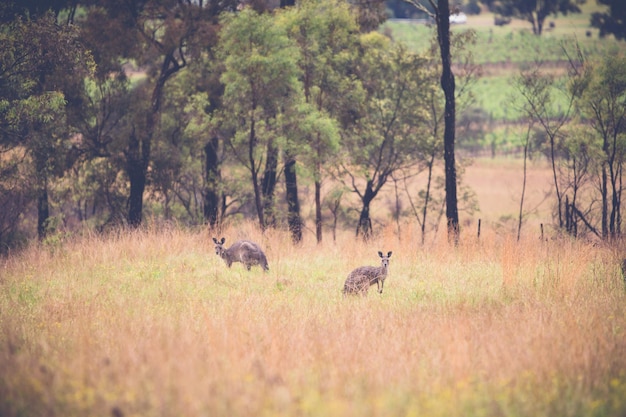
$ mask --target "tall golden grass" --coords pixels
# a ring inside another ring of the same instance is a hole
[[[417,227],[407,225],[401,237],[390,227],[365,244],[348,232],[318,246],[309,235],[302,245],[292,246],[287,232],[272,230],[261,233],[250,223],[226,229],[227,244],[246,236],[266,249],[271,271],[234,265],[229,269],[214,253],[210,233],[168,227],[75,238],[55,246],[36,245],[2,261],[0,272],[0,416],[591,416],[622,416],[626,414],[626,298],[619,266],[620,250],[565,239],[543,242],[532,239],[520,242],[497,235],[463,236],[457,248],[442,240],[426,247],[419,246]],[[384,294],[342,298],[341,289],[346,276],[355,266],[379,264],[377,250],[393,252]]]

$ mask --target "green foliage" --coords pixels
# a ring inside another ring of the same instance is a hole
[[[71,147],[67,115],[76,99],[84,76],[88,76],[95,68],[90,54],[78,40],[78,32],[76,27],[69,25],[63,26],[58,24],[53,13],[47,13],[29,21],[18,17],[7,23],[2,23],[0,29],[2,45],[0,52],[0,68],[4,68],[0,77],[0,149],[13,151],[25,156],[24,162],[29,164],[35,181],[22,183],[16,187],[25,189],[19,193],[35,195],[38,203],[38,231],[40,238],[45,234],[48,217],[48,183],[50,178],[62,175],[71,164],[68,151]],[[4,169],[5,160],[0,160],[0,170]]]
[[[128,194],[129,139],[135,134],[141,143],[138,153],[152,154],[145,161],[147,214],[194,224],[202,222],[203,197],[211,189],[226,197],[223,201],[239,217],[250,216],[255,189],[248,177],[262,175],[270,148],[277,150],[278,161],[297,160],[296,172],[307,180],[322,185],[342,162],[353,170],[340,178],[350,183],[354,174],[357,197],[369,180],[383,187],[389,171],[375,169],[378,158],[396,163],[405,175],[415,175],[431,162],[439,168],[442,96],[437,86],[439,65],[433,53],[434,28],[430,25],[393,21],[379,28],[387,37],[369,34],[360,39],[358,19],[375,10],[342,1],[305,0],[271,13],[257,13],[254,5],[235,12],[236,1],[208,3],[166,1],[121,3],[112,0],[61,11],[63,21],[75,21],[71,27],[36,7],[24,18],[3,13],[0,31],[0,123],[0,208],[3,212],[0,234],[20,241],[23,232],[4,226],[17,224],[32,227],[32,202],[47,189],[52,220],[44,223],[77,228],[79,223],[98,229],[123,220]],[[482,22],[452,26],[453,56],[457,90],[470,93],[457,98],[457,148],[514,151],[524,140],[513,124],[525,117],[522,107],[511,98],[511,75],[542,61],[541,88],[546,94],[543,104],[547,120],[563,115],[568,103],[563,93],[568,85],[580,101],[576,122],[558,136],[560,156],[597,158],[598,139],[590,122],[594,105],[607,106],[589,99],[610,97],[609,85],[619,87],[622,62],[586,66],[584,75],[566,80],[568,65],[563,42],[576,38],[581,54],[594,58],[598,52],[617,56],[622,45],[611,39],[598,40],[582,19],[569,15],[556,18],[556,26],[539,37],[531,34],[527,26],[496,27]],[[216,140],[216,164],[226,175],[206,171],[205,145]],[[472,73],[467,58],[473,56],[484,72],[474,85],[462,79]],[[173,64],[165,73],[162,100],[154,100],[159,71]],[[621,131],[616,137],[618,156],[623,152],[624,142]],[[536,134],[536,150],[546,141],[546,135]],[[220,10],[232,10],[218,22],[217,15]],[[159,111],[147,118],[152,103]]]
[[[339,125],[346,121],[347,115],[354,107],[360,93],[360,84],[349,75],[355,52],[357,24],[348,4],[341,1],[331,1],[310,0],[299,2],[297,6],[286,10],[278,16],[277,23],[284,26],[290,38],[294,40],[300,52],[298,62],[300,72],[305,105],[289,116],[298,122],[293,123],[291,138],[296,137],[289,144],[289,152],[298,156],[320,181],[320,167],[334,155],[339,148]]]
[[[346,150],[349,150],[349,160],[364,173],[367,180],[384,181],[391,171],[420,160],[423,150],[421,143],[425,135],[423,130],[424,122],[428,116],[426,104],[429,93],[438,88],[431,76],[427,58],[408,51],[401,45],[390,43],[388,39],[378,34],[370,34],[363,37],[362,47],[365,53],[360,57],[357,69],[359,76],[367,95],[364,101],[361,116],[350,135],[346,139]],[[374,180],[378,173],[384,177]]]
[[[284,117],[286,111],[296,116],[303,98],[299,75],[299,51],[292,40],[288,37],[285,28],[275,24],[273,17],[268,14],[259,14],[250,8],[245,8],[242,12],[222,16],[222,27],[217,53],[225,68],[220,78],[225,87],[219,114],[219,124],[228,142],[232,157],[249,171],[254,192],[256,209],[261,228],[266,227],[266,217],[273,217],[273,187],[265,187],[273,181],[265,182],[262,191],[260,173],[264,172],[271,177],[278,159],[278,151],[285,143],[291,120]]]
[[[621,234],[621,222],[617,220],[622,210],[621,195],[622,170],[626,160],[626,55],[615,50],[615,53],[604,56],[602,61],[596,64],[585,60],[577,76],[572,76],[571,90],[573,94],[579,94],[578,106],[580,113],[580,123],[589,127],[580,130],[588,135],[583,136],[590,143],[582,145],[582,149],[591,161],[594,176],[604,179],[599,184],[597,195],[593,195],[589,198],[602,201],[600,214],[587,216],[595,220],[594,224],[603,238],[611,238]]]
[[[429,99],[437,88],[436,79],[432,77],[432,69],[427,58],[409,51],[403,45],[393,43],[387,38],[377,33],[362,35],[360,53],[357,61],[356,72],[366,94],[354,126],[346,131],[342,156],[343,160],[338,162],[339,178],[348,178],[349,187],[360,197],[361,212],[357,234],[361,232],[366,239],[371,231],[369,205],[389,179],[396,173],[404,171],[404,175],[427,160],[432,148],[431,134],[428,130],[426,121],[429,116]]]
[[[266,142],[268,137],[277,133],[275,125],[278,115],[287,104],[289,99],[293,100],[299,91],[297,61],[299,53],[282,28],[276,25],[270,15],[257,13],[247,7],[241,13],[224,15],[218,55],[224,64],[225,71],[220,78],[224,85],[223,108],[220,113],[220,122],[224,124],[225,129],[233,129],[234,135],[233,147],[239,160],[247,165],[250,170],[258,171],[260,155],[255,155],[253,162],[248,159],[248,144],[255,152],[262,152],[264,148],[255,142],[262,137]],[[253,132],[251,130],[255,124],[259,124]]]

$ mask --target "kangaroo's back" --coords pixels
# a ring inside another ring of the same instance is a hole
[[[258,244],[249,240],[238,240],[230,247],[228,249],[224,248],[225,239],[223,236],[221,240],[214,239],[216,254],[220,256],[226,263],[229,268],[233,262],[242,262],[245,266],[249,271],[253,265],[260,265],[265,271],[269,270],[267,259],[265,254]]]

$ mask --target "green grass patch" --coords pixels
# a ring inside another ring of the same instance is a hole
[[[476,33],[476,43],[467,47],[475,64],[481,67],[482,74],[471,90],[477,100],[477,105],[496,121],[509,122],[518,120],[521,115],[512,102],[517,93],[513,80],[519,75],[521,70],[540,63],[546,72],[558,75],[565,75],[569,64],[566,52],[573,55],[574,45],[578,45],[583,53],[591,60],[599,59],[603,55],[612,51],[626,48],[624,41],[616,41],[613,37],[599,38],[597,30],[589,26],[590,13],[599,9],[588,5],[583,8],[583,13],[546,19],[546,28],[541,36],[532,35],[529,23],[515,21],[510,25],[498,26],[493,25],[493,15],[486,14],[475,16],[469,16],[468,24],[450,26],[453,34],[471,30]],[[422,52],[428,49],[436,33],[435,26],[404,20],[392,20],[383,24],[381,31],[388,34],[395,40],[406,44],[415,51]],[[461,51],[453,51],[453,62],[461,61],[454,56]],[[562,104],[557,98],[555,106]]]

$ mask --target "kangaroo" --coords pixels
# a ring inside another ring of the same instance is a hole
[[[381,259],[381,267],[366,266],[362,266],[355,269],[349,274],[345,282],[343,290],[344,297],[347,294],[360,294],[364,296],[367,295],[368,289],[371,285],[377,284],[378,292],[382,294],[383,290],[384,282],[388,274],[389,260],[392,254],[390,250],[386,256],[380,250],[378,254]]]
[[[226,250],[224,247],[225,239],[223,236],[220,240],[213,238],[215,245],[215,251],[225,262],[230,269],[233,262],[240,262],[244,264],[247,270],[250,270],[253,265],[260,265],[267,272],[269,268],[266,256],[258,244],[248,240],[239,240]]]

